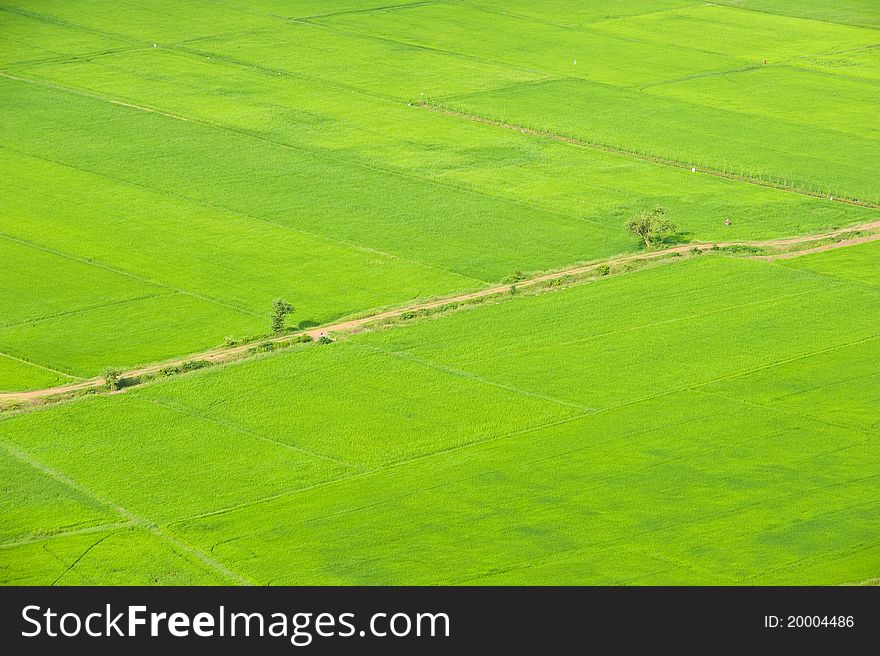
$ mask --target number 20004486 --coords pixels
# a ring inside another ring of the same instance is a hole
[[[855,624],[853,616],[812,616],[792,615],[786,616],[766,615],[764,618],[764,624],[765,628],[852,628]]]

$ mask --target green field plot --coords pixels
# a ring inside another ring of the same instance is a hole
[[[803,270],[812,271],[822,275],[876,286],[880,285],[880,243],[870,242],[845,249],[814,254],[808,257],[798,258],[783,262],[786,266]]]
[[[539,4],[526,0],[462,0],[466,4],[486,10],[531,18],[544,22],[565,26],[580,26],[607,19],[682,8],[699,4],[699,0],[610,0],[600,3],[573,3],[568,0],[545,0]]]
[[[92,493],[95,498],[110,501],[139,517],[165,522],[222,508],[339,476],[354,467],[292,444],[286,444],[270,435],[261,435],[212,418],[189,413],[184,410],[134,397],[127,397],[118,401],[104,398],[81,401],[65,407],[56,415],[40,414],[29,418],[43,423],[37,431],[23,416],[3,422],[3,439],[24,450],[44,466],[63,472]],[[140,434],[135,446],[131,442],[131,435]]]
[[[4,391],[21,391],[52,386],[70,381],[70,376],[64,373],[51,370],[35,364],[4,354],[0,353],[0,388]]]
[[[732,174],[877,202],[875,162],[878,156],[878,141],[874,138],[827,129],[784,122],[765,116],[718,108],[575,80],[563,80],[447,100],[444,106],[511,123],[675,161],[685,165],[704,166]],[[637,113],[640,121],[630,120]],[[860,106],[863,114],[868,106]],[[681,124],[682,129],[670,128]]]
[[[0,65],[5,66],[23,62],[47,60],[63,60],[73,56],[126,48],[130,45],[126,40],[92,32],[72,30],[54,21],[45,21],[31,15],[20,13],[4,4],[0,5],[0,32],[4,36],[0,48]]]
[[[874,30],[838,24],[742,10],[736,8],[707,3],[698,6],[665,12],[656,12],[597,23],[595,29],[622,37],[666,44],[675,47],[683,42],[696,51],[708,51],[757,63],[765,59],[773,63],[792,57],[847,50],[877,44],[877,36]]]
[[[265,328],[266,320],[191,295],[171,293],[70,314],[35,323],[28,323],[0,329],[0,351],[25,359],[31,357],[39,364],[81,377],[94,377],[106,366],[129,367],[219,346],[223,338],[218,336],[217,326],[223,326],[232,335],[247,335]]]
[[[314,20],[318,24],[395,41],[510,65],[548,74],[580,77],[598,82],[626,86],[656,82],[675,77],[729,69],[742,65],[741,61],[717,54],[623,38],[601,31],[584,31],[459,5],[439,3],[422,5],[390,12],[373,12],[362,15],[342,14]],[[477,34],[492,34],[492,39],[479,38]]]
[[[147,530],[131,528],[80,535],[64,535],[48,541],[0,547],[0,576],[7,585],[226,585],[240,581],[212,568],[187,552],[185,547],[172,544]]]
[[[833,3],[828,3],[823,0],[804,0],[794,3],[783,0],[721,0],[718,4],[750,10],[757,12],[765,12],[811,19],[817,21],[856,25],[862,25],[868,27],[880,27],[880,15],[874,0],[839,0]]]
[[[880,80],[880,47],[874,46],[858,50],[835,54],[820,55],[797,60],[796,65],[802,68],[810,68],[827,73],[858,78],[866,78],[873,81]]]
[[[876,85],[859,80],[789,67],[768,67],[751,69],[741,72],[662,84],[649,88],[650,93],[756,116],[769,117],[788,123],[798,123],[875,139],[880,131],[871,112],[865,108],[880,105],[880,88]]]
[[[126,395],[92,399],[0,421],[0,440],[33,462],[49,468],[128,514],[159,526],[169,546],[186,543],[236,576],[259,583],[528,583],[843,583],[876,577],[877,492],[876,451],[877,354],[880,295],[872,286],[773,263],[705,257],[351,338],[331,346],[313,346],[135,389]],[[82,573],[105,581],[140,580],[143,571],[122,561],[116,573]],[[80,581],[76,564],[61,582]],[[80,554],[60,556],[68,564]]]
[[[185,51],[192,51],[245,67],[255,67],[259,70],[317,79],[403,100],[417,100],[421,98],[453,94],[515,84],[545,77],[540,73],[491,62],[486,62],[400,43],[348,34],[316,25],[297,24],[249,35],[201,40],[181,48]]]
[[[343,584],[609,584],[824,585],[876,581],[880,571],[880,241],[867,242],[879,214],[880,8],[875,0],[570,1],[482,0],[217,0],[191,4],[168,0],[0,0],[0,481],[0,584]],[[269,334],[272,303],[280,297],[294,304],[285,329],[330,331],[332,340],[247,350]],[[655,260],[635,262],[644,245],[626,223],[657,206],[677,228]],[[129,370],[199,358],[225,344],[242,345],[198,371],[139,376]],[[335,323],[392,309],[401,314],[362,332]],[[129,371],[122,390],[110,393],[94,381],[108,367]],[[463,295],[504,283],[479,303]],[[436,299],[448,305],[423,312],[413,306]],[[50,387],[81,382],[62,399]],[[553,270],[561,277],[511,285]]]

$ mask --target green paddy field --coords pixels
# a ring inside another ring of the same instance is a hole
[[[649,0],[597,2],[309,0],[106,1],[0,0],[0,394],[30,392],[197,353],[268,333],[271,300],[283,296],[297,307],[289,323],[302,329],[505,284],[516,271],[526,276],[639,253],[641,245],[624,226],[639,211],[664,205],[683,242],[775,241],[880,221],[880,8],[874,0],[826,2]],[[95,393],[37,406],[0,403],[0,584],[56,584],[839,584],[877,581],[880,568],[880,240],[774,261],[709,250],[533,293],[520,293],[367,331],[137,385],[116,394]]]

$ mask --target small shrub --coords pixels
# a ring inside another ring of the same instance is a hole
[[[318,344],[322,344],[323,345],[332,343],[334,341],[326,335],[322,335],[317,341]]]
[[[400,317],[405,320],[409,320],[415,318],[416,314],[414,311],[405,311],[400,314]]]
[[[106,389],[111,390],[116,390],[120,389],[122,380],[121,377],[122,372],[120,370],[110,367],[109,367],[104,370],[102,375]]]
[[[204,368],[205,367],[210,366],[210,362],[203,360],[196,360],[192,361],[187,361],[178,365],[174,365],[162,368],[160,371],[161,375],[167,376],[176,375]]]
[[[512,284],[526,279],[528,277],[522,271],[518,270],[503,280],[504,283]]]
[[[702,253],[703,251],[698,247],[694,247],[690,249],[690,253],[693,255],[698,255]]]
[[[607,263],[603,263],[597,267],[596,271],[600,276],[604,276],[609,275],[610,271],[610,267]]]

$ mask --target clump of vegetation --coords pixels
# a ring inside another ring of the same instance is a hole
[[[414,311],[405,311],[400,314],[400,317],[405,320],[409,320],[415,318],[416,314]]]
[[[323,334],[317,341],[318,344],[323,344],[321,345],[333,343],[332,342],[334,341],[329,337]]]
[[[248,349],[248,352],[253,354],[260,353],[270,352],[276,349],[276,343],[266,340]]]
[[[238,343],[236,339],[235,341],[235,338],[231,336],[226,336],[224,339],[224,345],[227,347],[233,347],[237,345]]]
[[[509,292],[512,296],[513,295],[517,294],[518,290],[516,286],[517,285],[511,285],[509,288]]]
[[[690,253],[693,255],[698,255],[702,253],[704,251],[698,247],[695,247],[691,248]]]
[[[294,311],[294,306],[280,297],[273,302],[273,308],[271,320],[272,330],[276,335],[282,334],[285,330],[286,317]]]
[[[572,281],[573,277],[570,275],[566,275],[561,277],[553,279],[545,283],[545,287],[549,288],[553,288],[560,287]]]
[[[728,246],[718,247],[717,249],[713,248],[713,250],[717,250],[736,255],[755,255],[762,254],[766,251],[763,248],[759,247],[741,244],[726,245]]]
[[[103,371],[102,375],[106,389],[111,390],[117,390],[121,388],[122,380],[121,376],[122,372],[116,368],[108,367]]]
[[[629,232],[643,241],[646,248],[651,248],[664,239],[677,234],[677,226],[665,218],[667,213],[665,208],[659,206],[649,210],[642,212],[628,222],[626,226]]]
[[[161,375],[166,376],[176,375],[204,368],[212,364],[208,361],[202,360],[193,360],[184,362],[178,365],[174,365],[165,367],[160,370]]]
[[[517,270],[512,274],[506,277],[502,282],[506,284],[513,284],[521,281],[527,278],[526,274],[519,270]]]

